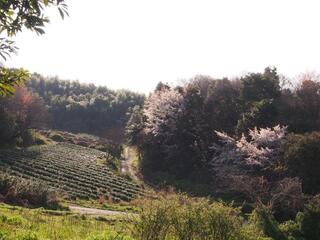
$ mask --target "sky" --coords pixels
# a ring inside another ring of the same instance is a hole
[[[200,74],[217,78],[241,76],[249,72],[261,72],[266,66],[276,66],[280,73],[292,78],[300,73],[308,71],[316,71],[320,69],[320,33],[319,29],[320,19],[320,0],[310,0],[89,0],[67,0],[70,16],[62,21],[56,9],[48,11],[52,22],[45,28],[46,34],[42,36],[26,31],[19,34],[15,39],[19,49],[18,55],[14,56],[4,64],[11,67],[23,67],[32,72],[37,72],[47,76],[57,76],[61,78],[107,86],[114,89],[128,89],[146,93],[153,90],[159,81],[175,84]]]

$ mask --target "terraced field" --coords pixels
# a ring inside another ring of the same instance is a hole
[[[53,187],[67,193],[70,198],[82,198],[86,199],[90,198],[95,199],[102,195],[111,196],[113,200],[117,201],[122,200],[127,201],[141,194],[141,189],[137,184],[130,182],[114,174],[111,170],[104,166],[98,165],[96,161],[98,157],[103,157],[104,153],[100,151],[93,149],[67,143],[60,143],[53,145],[36,146],[23,150],[0,150],[0,171],[24,178],[29,179],[41,180]]]

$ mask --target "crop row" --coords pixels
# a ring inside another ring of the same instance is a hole
[[[64,176],[69,179],[77,179],[80,181],[92,181],[95,183],[106,184],[112,187],[123,189],[128,188],[132,189],[132,192],[136,192],[139,191],[139,187],[135,184],[129,182],[119,177],[113,175],[110,171],[100,172],[99,170],[104,167],[100,166],[97,166],[97,170],[89,170],[86,168],[78,168],[74,165],[69,167],[66,163],[68,162],[57,161],[55,162],[47,158],[40,158],[35,161],[31,161],[25,158],[15,161],[15,159],[10,159],[6,158],[2,161],[9,164],[14,162],[14,166],[20,166],[23,168],[29,167],[34,169],[34,171],[43,171],[39,174],[46,175],[57,175],[57,177]],[[102,185],[98,187],[103,187]],[[78,170],[81,169],[81,171]]]
[[[6,171],[12,174],[25,178],[38,179],[47,183],[51,186],[59,189],[68,193],[70,197],[87,198],[98,198],[101,194],[111,196],[116,200],[129,200],[142,193],[139,186],[120,177],[115,175],[112,171],[105,166],[98,165],[96,161],[98,157],[103,156],[103,152],[97,150],[60,142],[59,144],[40,147],[33,147],[26,150],[4,150],[0,151],[0,171]]]

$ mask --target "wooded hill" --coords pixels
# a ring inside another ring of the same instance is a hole
[[[26,85],[30,91],[37,93],[44,102],[48,109],[50,115],[50,119],[48,127],[56,129],[78,133],[92,133],[103,137],[110,138],[118,142],[123,140],[123,134],[124,128],[132,108],[137,105],[143,106],[145,96],[128,90],[112,90],[106,87],[96,86],[93,84],[84,84],[77,81],[62,80],[57,77],[46,78],[38,74],[32,74],[30,80],[26,81]]]

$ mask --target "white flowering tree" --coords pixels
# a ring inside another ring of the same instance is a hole
[[[281,156],[281,144],[284,140],[287,127],[278,125],[272,128],[256,128],[249,130],[249,134],[247,137],[243,135],[240,139],[233,138],[224,133],[215,131],[222,144],[215,144],[213,147],[216,152],[215,157],[211,160],[212,173],[214,174],[217,191],[228,191],[242,193],[249,200],[253,202],[260,201],[270,204],[276,207],[287,208],[283,203],[280,207],[278,199],[289,199],[291,204],[296,204],[290,201],[297,198],[297,205],[300,200],[302,195],[298,193],[296,181],[289,180],[277,182],[277,176],[273,175],[274,179],[270,178],[270,170],[275,169],[274,167]],[[289,193],[284,196],[278,194],[284,189]],[[292,192],[294,188],[297,192]],[[279,186],[284,188],[278,188]]]
[[[177,91],[173,89],[164,89],[160,91],[157,91],[150,96],[146,103],[144,114],[146,118],[146,122],[145,126],[146,133],[150,133],[154,136],[166,136],[172,133],[176,130],[176,124],[178,120],[182,115],[184,110],[184,96]]]
[[[212,146],[220,153],[212,160],[215,162],[229,162],[240,161],[246,164],[253,165],[265,166],[273,163],[279,154],[281,142],[285,136],[287,127],[278,125],[272,128],[256,128],[249,130],[249,136],[248,138],[243,135],[239,140],[233,138],[224,133],[216,131],[217,136],[220,138],[223,146],[217,145]]]

